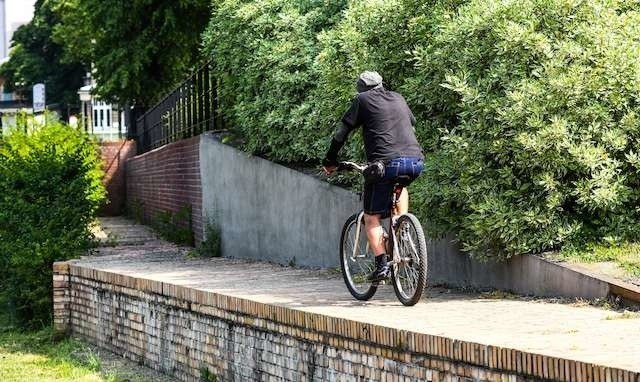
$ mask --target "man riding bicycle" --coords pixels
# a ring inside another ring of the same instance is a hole
[[[408,213],[408,194],[405,187],[402,191],[395,211],[391,211],[391,202],[394,189],[394,180],[399,176],[406,177],[403,186],[408,186],[423,170],[423,153],[415,135],[415,118],[403,97],[399,94],[384,88],[381,76],[376,72],[367,71],[360,75],[356,84],[358,94],[341,120],[342,125],[332,139],[331,144],[323,163],[324,171],[330,175],[337,170],[337,157],[350,132],[362,126],[366,157],[370,167],[365,170],[364,207],[364,215],[365,229],[371,250],[375,257],[376,268],[368,279],[373,282],[382,281],[390,276],[384,239],[384,231],[379,220],[391,214],[398,215]]]

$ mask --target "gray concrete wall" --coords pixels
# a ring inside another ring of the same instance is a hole
[[[348,191],[263,159],[254,157],[219,142],[211,134],[204,134],[200,143],[203,218],[205,222],[210,219],[218,222],[221,230],[223,256],[255,259],[287,264],[293,261],[298,265],[317,267],[339,267],[339,244],[341,228],[348,216],[362,208],[358,196]],[[507,290],[522,294],[544,296],[571,296],[589,298],[602,298],[607,296],[609,289],[605,282],[533,256],[521,256],[503,264],[477,262],[461,252],[454,238],[446,238],[428,243],[429,265],[428,279],[430,284],[444,284],[452,286]]]
[[[453,237],[439,242],[430,243],[428,247],[429,263],[428,279],[430,284],[444,284],[456,287],[470,287],[482,289],[495,289],[511,291],[519,294],[541,296],[581,297],[590,299],[607,297],[609,293],[609,284],[601,280],[576,271],[562,265],[551,262],[537,256],[528,255],[515,257],[504,263],[489,262],[484,263],[474,260],[459,250]]]
[[[286,264],[292,261],[299,265],[318,267],[339,267],[338,252],[341,229],[346,219],[360,208],[359,198],[351,192],[263,159],[254,157],[219,142],[210,134],[204,134],[201,140],[200,147],[202,190],[203,221],[215,220],[220,223],[223,256],[230,257],[250,258]]]

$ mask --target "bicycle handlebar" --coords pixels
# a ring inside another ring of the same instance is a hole
[[[354,162],[346,161],[342,162],[338,162],[337,170],[339,171],[352,170],[358,171],[358,172],[362,173],[366,167],[365,165],[361,165]]]

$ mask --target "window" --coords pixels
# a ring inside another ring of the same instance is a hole
[[[112,123],[112,108],[111,104],[95,99],[94,99],[92,104],[94,112],[94,127],[100,127],[100,133],[110,133],[113,128]]]

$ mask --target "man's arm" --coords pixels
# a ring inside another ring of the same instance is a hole
[[[324,167],[335,167],[337,164],[337,157],[340,150],[343,146],[347,139],[349,134],[353,130],[347,125],[341,122],[341,126],[333,137],[328,151],[322,163]]]
[[[343,117],[339,129],[333,137],[328,151],[322,163],[326,173],[328,174],[332,173],[337,165],[337,158],[340,150],[346,141],[350,132],[354,130],[359,124],[359,101],[357,96],[353,101],[349,109]]]

